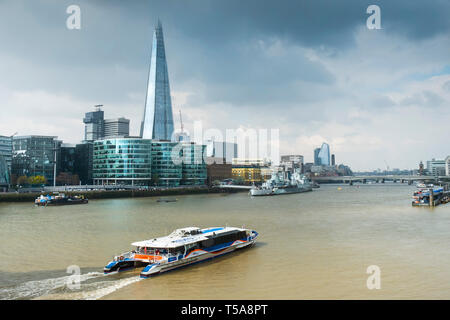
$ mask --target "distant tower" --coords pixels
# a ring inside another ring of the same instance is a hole
[[[320,165],[330,166],[330,149],[328,144],[327,143],[323,143],[317,156],[320,160]]]
[[[420,161],[419,166],[419,175],[423,175],[424,170],[424,166],[422,161]]]
[[[335,154],[332,154],[331,157],[331,166],[335,166]]]
[[[154,30],[151,57],[150,68],[148,80],[148,87],[145,104],[143,119],[141,126],[141,130],[140,134],[142,138],[160,140],[171,140],[174,128],[170,90],[167,65],[162,27],[160,20]]]

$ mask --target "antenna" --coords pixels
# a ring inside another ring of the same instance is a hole
[[[100,111],[100,108],[104,106],[102,104],[99,104],[94,106],[96,109],[96,111]]]

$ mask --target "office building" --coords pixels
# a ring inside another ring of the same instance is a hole
[[[105,139],[117,137],[129,137],[129,128],[130,120],[122,117],[121,118],[113,119],[105,119],[103,122],[103,126],[104,130],[103,139]]]
[[[281,156],[280,163],[280,167],[284,167],[284,170],[292,172],[296,169],[300,169],[301,170],[303,169],[303,165],[304,157],[301,155],[283,155],[285,156]]]
[[[96,140],[102,139],[104,136],[104,111],[100,110],[100,106],[96,106],[96,111],[90,112],[85,113],[85,116],[83,120],[85,124],[85,130],[84,141],[88,142],[92,142]]]
[[[166,58],[163,31],[160,21],[158,23],[154,31],[152,47],[146,99],[144,109],[143,119],[141,125],[141,137],[145,139],[149,139],[171,141],[174,128],[168,71]]]
[[[444,176],[446,171],[446,167],[445,163],[446,163],[444,159],[434,159],[427,161],[426,170],[427,168],[427,173],[428,175],[437,176]]]
[[[321,165],[330,166],[331,162],[330,161],[330,149],[328,144],[327,143],[323,143],[317,156],[319,160],[318,166],[319,165]]]
[[[58,172],[58,162],[60,155],[60,147],[62,142],[55,139],[58,137],[52,136],[45,136],[32,135],[28,136],[17,136],[13,137],[13,150],[12,167],[11,171],[16,177],[25,176],[44,176],[49,184],[53,184],[54,178],[54,172]]]
[[[335,154],[332,154],[331,157],[331,166],[335,166],[336,165],[335,162]]]
[[[152,178],[152,163],[151,159],[152,153],[152,141],[148,139],[132,138],[113,138],[109,139],[98,140],[93,143],[93,180],[95,185],[116,184],[143,185],[149,185]]]
[[[93,149],[93,142],[88,142],[84,143],[78,144],[75,147],[75,152],[74,159],[75,157],[74,169],[74,174],[78,175],[81,184],[88,185],[93,184],[93,156],[94,158]]]
[[[182,178],[182,163],[181,159],[177,159],[180,162],[174,162],[172,156],[172,152],[178,151],[173,149],[178,147],[178,143],[174,142],[166,141],[152,141],[151,155],[152,159],[152,181],[154,185],[170,187],[179,186]],[[181,149],[179,149],[177,154],[181,158],[182,155]]]
[[[4,186],[8,186],[11,182],[11,174],[12,152],[12,137],[6,136],[0,136],[0,187]]]
[[[447,156],[445,159],[445,174],[446,176],[450,176],[450,156]]]
[[[205,151],[206,147],[205,145],[199,145],[192,142],[186,142],[182,144],[182,177],[180,183],[182,185],[205,185],[207,178],[207,170],[205,161],[203,159],[203,155]]]
[[[234,158],[238,159],[238,147],[236,143],[225,142],[221,141],[207,140],[206,143],[206,157],[216,158],[219,159],[223,159],[223,163],[227,163],[231,164]]]

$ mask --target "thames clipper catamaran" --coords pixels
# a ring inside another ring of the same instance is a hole
[[[138,267],[144,267],[140,275],[143,279],[157,274],[203,261],[209,260],[242,248],[248,247],[254,244],[258,235],[256,231],[247,229],[231,227],[219,227],[203,229],[195,227],[189,227],[178,229],[167,236],[131,243],[136,249],[117,256],[105,266],[104,273],[122,271]]]

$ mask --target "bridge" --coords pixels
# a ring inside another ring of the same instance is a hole
[[[450,182],[450,176],[430,176],[408,175],[361,175],[359,176],[341,176],[311,177],[312,181],[320,183],[347,183],[352,184],[355,182],[367,183],[369,181],[373,181],[379,183],[383,183],[386,181],[390,181],[404,183],[412,184],[414,182],[432,182],[436,183],[439,181]]]

